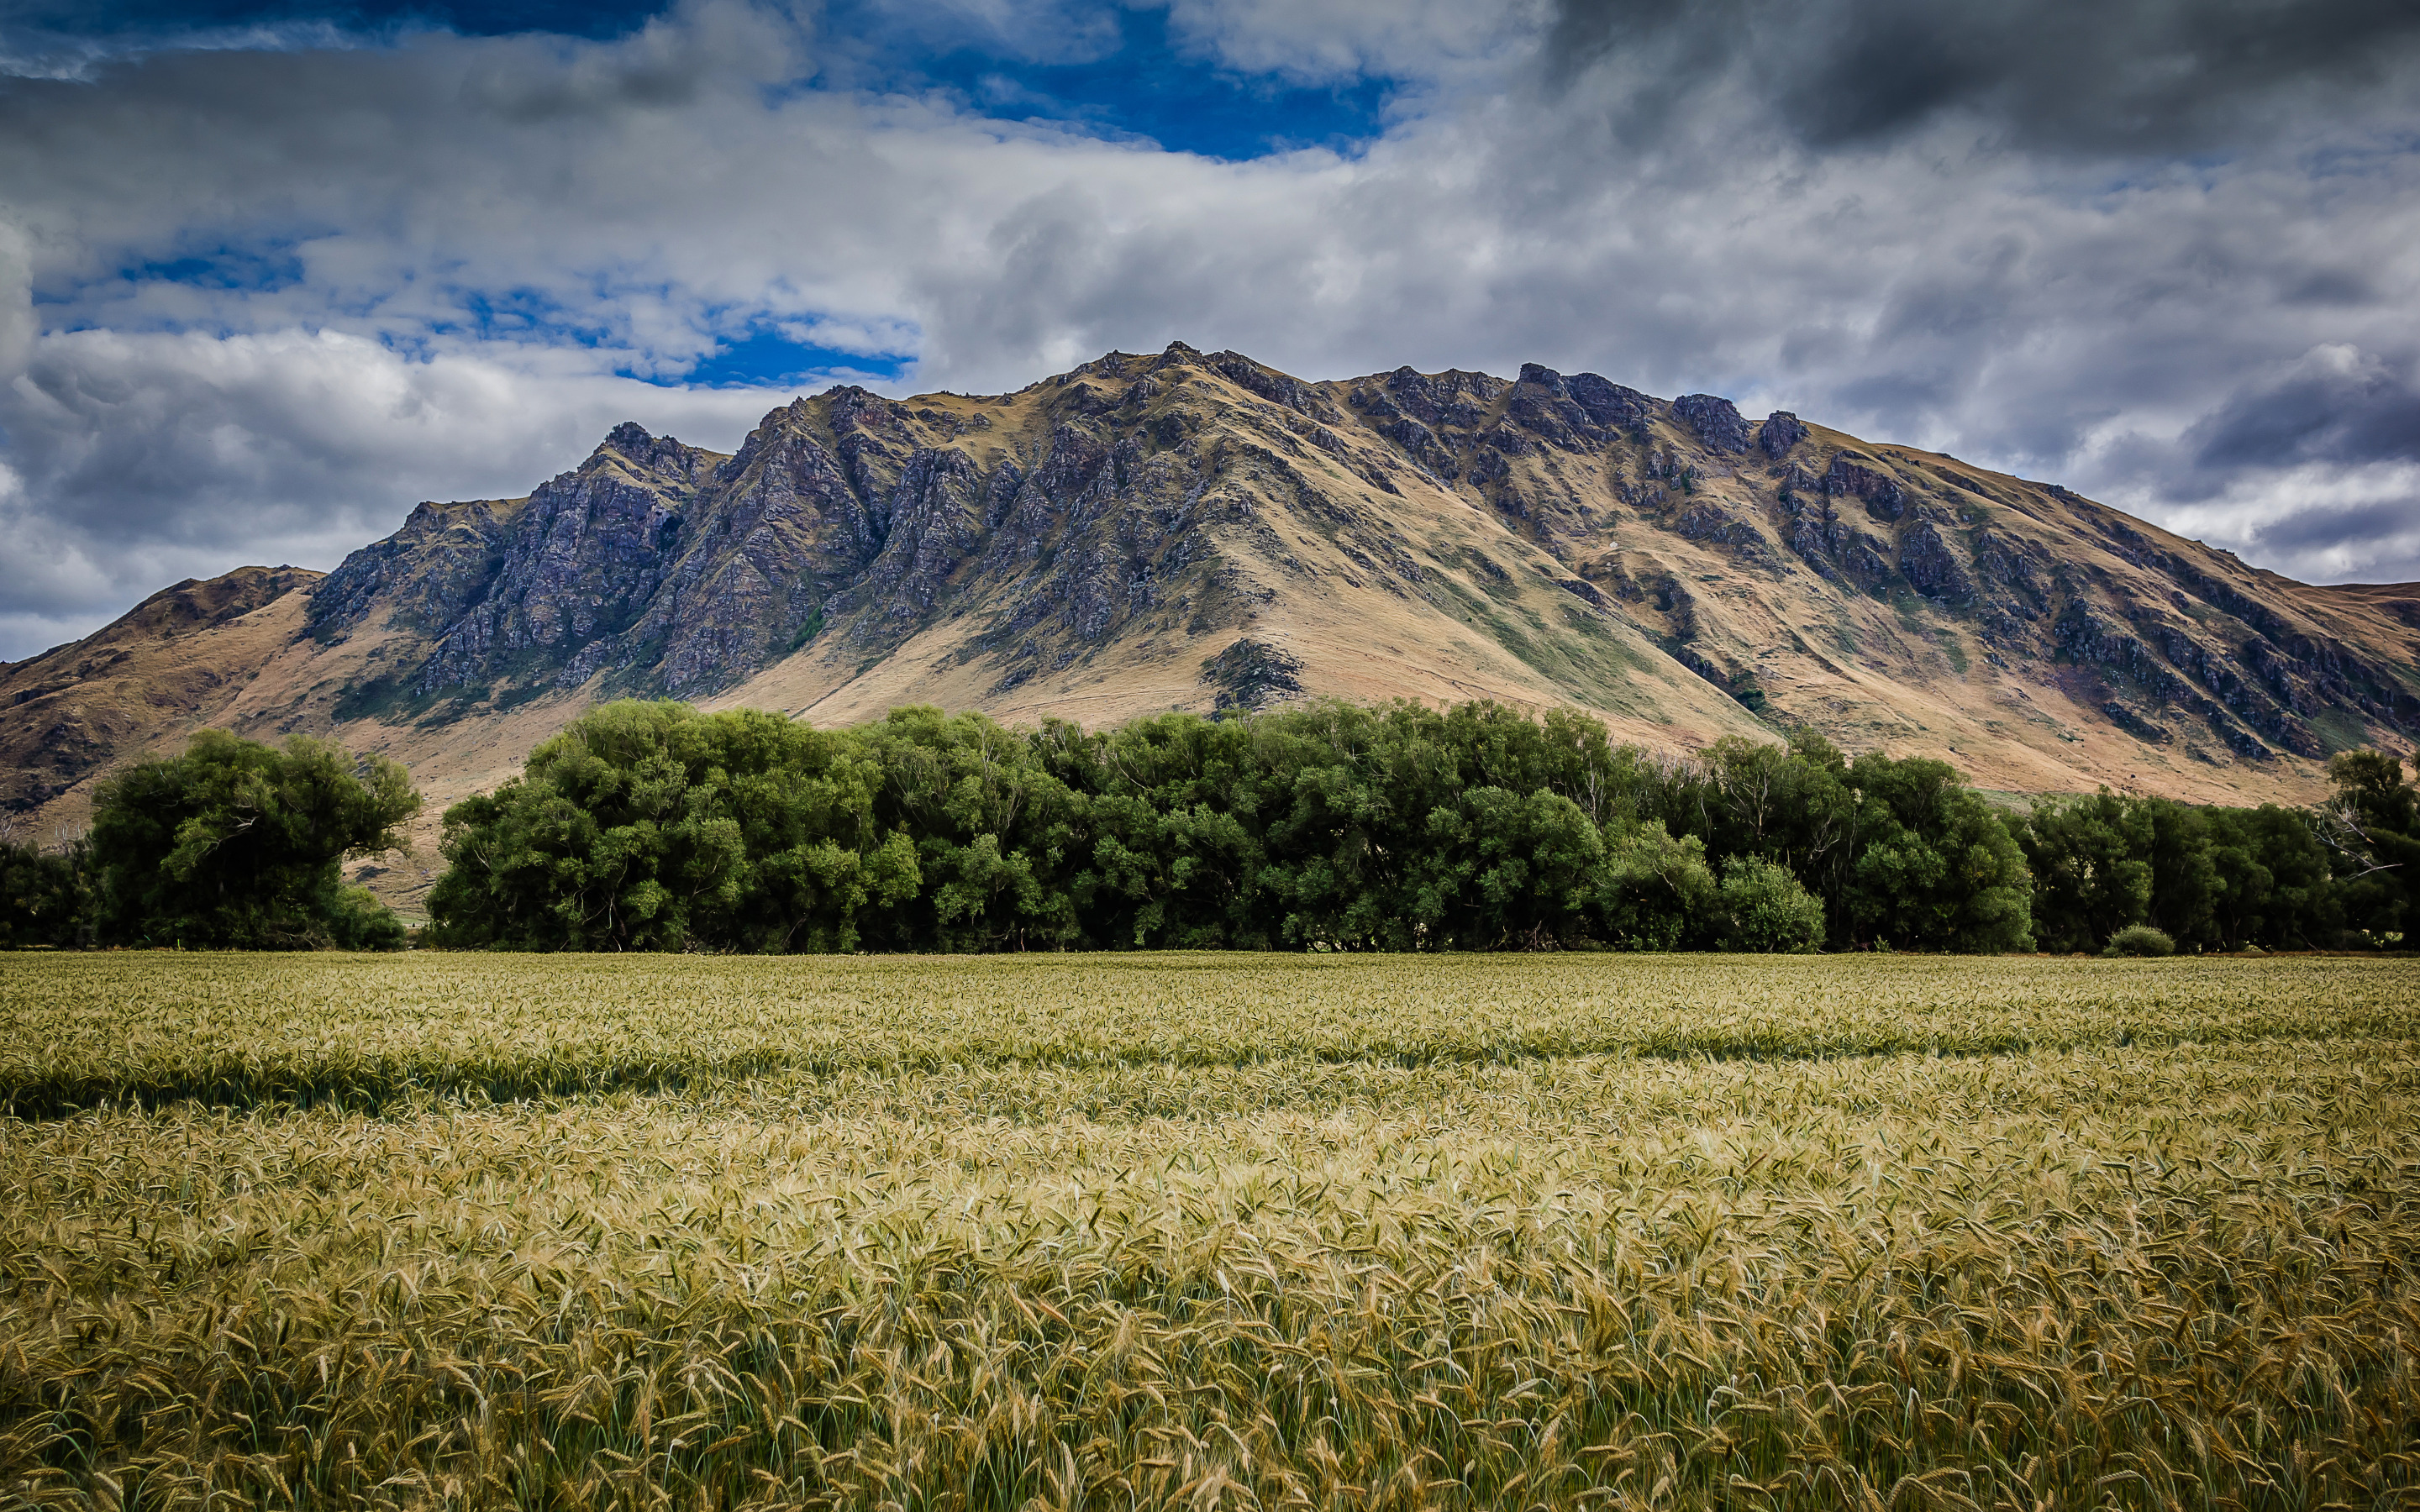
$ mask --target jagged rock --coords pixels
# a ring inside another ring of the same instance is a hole
[[[1470,430],[1484,423],[1488,409],[1510,385],[1488,375],[1451,370],[1436,375],[1423,375],[1404,366],[1387,376],[1386,393],[1393,406],[1434,430]]]
[[[2109,700],[2101,704],[2102,712],[2115,723],[2137,739],[2152,744],[2168,744],[2174,737],[2167,728],[2146,717],[2116,700]]]
[[[1688,394],[1672,401],[1672,411],[1686,423],[1708,447],[1718,452],[1738,454],[1746,452],[1749,435],[1746,423],[1730,400],[1710,394]]]
[[[1635,431],[1641,430],[1652,414],[1652,401],[1642,393],[1613,383],[1594,373],[1580,373],[1566,378],[1566,390],[1601,427]]]
[[[1769,457],[1779,459],[1805,439],[1807,429],[1794,413],[1777,410],[1769,414],[1758,428],[1757,442]]]
[[[1561,375],[1536,363],[1525,364],[1507,402],[1507,419],[1540,438],[1548,444],[1567,450],[1580,450],[1600,440],[1602,428],[1586,409],[1573,398]]]
[[[1932,523],[1923,521],[1908,529],[1900,536],[1900,561],[1901,572],[1912,585],[1928,597],[1958,601],[1973,600],[1977,592],[1975,581],[1954,548]]]
[[[1216,689],[1216,708],[1259,709],[1277,697],[1300,695],[1302,687],[1298,677],[1304,668],[1300,660],[1283,649],[1247,639],[1238,639],[1219,653],[1202,661],[1202,682]]]
[[[542,663],[557,669],[593,641],[617,635],[636,620],[662,580],[680,540],[684,510],[712,469],[706,454],[625,424],[581,468],[540,486],[513,520],[496,569],[478,603],[446,631],[411,688],[416,695],[487,684]]]
[[[1853,532],[1839,554],[1839,560],[1846,575],[1862,587],[1872,589],[1892,576],[1893,566],[1881,543],[1866,533]]]
[[[502,564],[505,532],[517,508],[498,501],[420,503],[393,536],[356,552],[313,588],[308,617],[315,634],[324,640],[362,623],[376,606],[385,606],[394,624],[426,634],[440,633],[483,598]]]
[[[1907,497],[1904,487],[1870,458],[1854,452],[1844,451],[1836,455],[1823,481],[1823,491],[1836,496],[1848,495],[1863,500],[1869,513],[1878,519],[1898,521],[1905,513]]]
[[[1764,538],[1752,523],[1712,502],[1699,502],[1683,511],[1674,526],[1675,532],[1686,539],[1727,546],[1743,558],[1761,560],[1767,555]]]

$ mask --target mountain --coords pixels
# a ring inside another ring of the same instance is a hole
[[[2405,748],[2420,731],[2420,586],[2312,588],[2070,493],[1907,447],[1873,444],[1778,412],[1754,424],[1718,396],[1657,399],[1590,374],[1413,372],[1318,383],[1179,343],[1156,355],[1111,354],[1010,394],[887,398],[846,386],[774,409],[730,456],[619,425],[587,460],[520,499],[421,504],[398,531],[325,575],[257,568],[167,590],[89,639],[0,670],[1,803],[68,822],[106,764],[213,722],[260,735],[308,729],[404,759],[440,803],[508,776],[529,748],[589,701],[626,693],[783,708],[821,723],[849,722],[909,701],[1094,724],[1168,707],[1205,709],[1315,694],[1582,705],[1622,736],[1668,749],[1812,723],[1849,748],[1943,755],[1988,788],[2034,793],[2111,784],[2210,800],[2309,796],[2326,753],[2363,741]]]

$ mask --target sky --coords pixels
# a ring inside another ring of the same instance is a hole
[[[2420,8],[2399,0],[530,0],[494,7],[463,0],[0,0],[0,659],[84,635],[166,583],[253,563],[330,567],[426,500],[516,496],[577,463],[621,420],[722,450],[789,396],[846,380],[892,393],[1007,391],[1107,351],[1232,347],[1305,378],[1544,363],[1670,396],[1698,391],[2062,485],[2310,582],[2420,580]]]

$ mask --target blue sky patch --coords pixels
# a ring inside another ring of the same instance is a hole
[[[838,0],[819,29],[841,42],[849,82],[882,88],[947,90],[991,118],[1063,124],[1120,137],[1148,138],[1168,148],[1234,162],[1312,146],[1350,151],[1379,134],[1395,81],[1373,77],[1329,86],[1306,86],[1233,69],[1176,44],[1165,8],[1104,1],[1088,18],[1086,55],[1039,61],[999,36],[965,42],[909,28],[868,6]],[[0,0],[0,30],[173,47],[178,38],[245,28],[320,25],[370,38],[415,28],[441,28],[473,37],[536,31],[596,39],[628,35],[668,8],[660,0],[517,0],[496,5],[467,0]]]
[[[1156,141],[1170,149],[1236,162],[1311,146],[1348,151],[1380,133],[1393,81],[1371,77],[1335,87],[1303,87],[1221,68],[1212,59],[1186,54],[1170,37],[1167,12],[1157,8],[1116,10],[1119,42],[1115,49],[1083,61],[1034,62],[968,47],[924,57],[907,70],[916,79],[963,94],[971,108],[995,118],[1068,123]]]
[[[683,373],[672,374],[630,368],[617,370],[624,376],[668,387],[753,388],[802,387],[836,373],[885,381],[897,380],[912,359],[905,355],[851,352],[794,340],[771,326],[760,325],[727,342]]]
[[[169,258],[141,263],[121,271],[116,278],[131,283],[165,282],[218,290],[243,292],[267,292],[300,285],[305,273],[302,260],[290,248],[252,248],[225,246]]]

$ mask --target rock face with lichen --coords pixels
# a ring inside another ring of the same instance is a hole
[[[1670,745],[1812,724],[1852,748],[1944,753],[1991,787],[2035,790],[2128,780],[2193,796],[2259,793],[2315,777],[2317,759],[2355,740],[2406,745],[2420,729],[2420,590],[2318,590],[2257,571],[2058,488],[1846,436],[1777,410],[1752,427],[1728,399],[1699,393],[1667,402],[1593,374],[1396,371],[1321,383],[1178,343],[1156,354],[1111,354],[1010,394],[888,398],[846,385],[771,410],[731,455],[620,425],[580,465],[519,499],[427,505],[319,581],[289,580],[247,621],[256,666],[214,672],[224,689],[163,706],[263,732],[357,725],[425,769],[520,748],[592,699],[628,694],[763,704],[841,721],[911,701],[1094,722],[1156,709],[1252,707],[1323,693],[1578,705],[1606,715],[1626,737]],[[94,646],[153,658],[188,640],[119,628],[0,674],[0,735],[36,751],[44,717],[83,753],[15,793],[33,802],[168,726],[65,719],[105,673]],[[511,738],[465,738],[483,720]],[[227,602],[271,591],[248,579]]]

